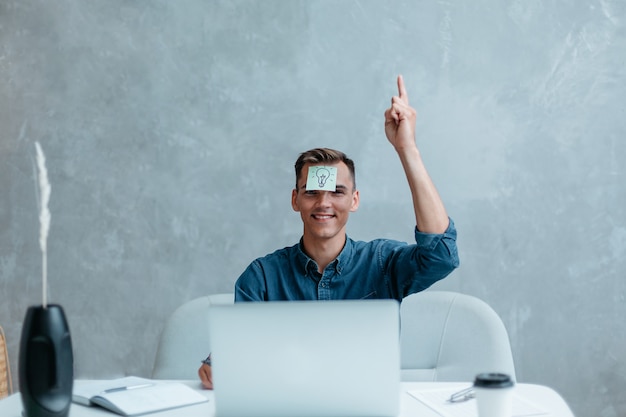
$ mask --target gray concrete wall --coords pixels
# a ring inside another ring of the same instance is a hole
[[[40,303],[41,262],[33,165],[35,140],[40,141],[47,156],[52,192],[49,249],[50,300],[64,305],[72,330],[78,378],[150,374],[156,342],[166,317],[179,305],[202,294],[230,291],[237,276],[253,258],[297,241],[301,232],[299,216],[291,211],[292,164],[299,152],[318,145],[341,148],[356,160],[362,200],[348,227],[351,238],[367,240],[378,236],[411,241],[413,218],[409,193],[398,159],[383,135],[383,113],[395,91],[395,74],[404,74],[412,102],[419,112],[418,142],[431,173],[458,228],[462,267],[435,288],[460,291],[485,299],[502,317],[510,333],[519,381],[550,385],[563,395],[578,416],[626,416],[626,284],[626,173],[626,4],[623,0],[327,1],[2,0],[0,8],[0,320],[6,330],[15,374],[21,323],[28,305]]]

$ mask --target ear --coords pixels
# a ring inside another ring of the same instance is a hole
[[[299,212],[299,208],[297,202],[298,190],[294,188],[292,191],[291,202],[293,211]]]
[[[350,211],[353,212],[357,211],[358,207],[359,207],[360,199],[359,191],[357,190],[356,189],[353,193],[352,198],[352,202],[351,206]]]

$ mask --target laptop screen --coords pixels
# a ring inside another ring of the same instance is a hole
[[[400,356],[399,351],[399,304],[394,300],[345,300],[341,301],[310,301],[243,303],[211,307],[209,318],[216,414],[219,417],[292,417],[296,416],[337,417],[393,417],[399,413]]]

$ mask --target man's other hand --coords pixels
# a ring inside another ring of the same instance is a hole
[[[212,375],[212,371],[211,366],[208,365],[203,363],[199,369],[198,372],[201,381],[204,388],[212,390],[213,388]]]

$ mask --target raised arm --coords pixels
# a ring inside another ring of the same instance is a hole
[[[416,144],[415,131],[417,113],[409,104],[409,100],[402,75],[397,78],[398,96],[392,97],[391,106],[385,112],[385,132],[389,141],[394,147],[400,159],[406,175],[412,195],[417,227],[420,232],[427,233],[442,233],[447,229],[449,222],[448,216],[442,201],[424,165],[418,148]]]

